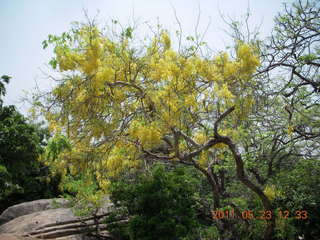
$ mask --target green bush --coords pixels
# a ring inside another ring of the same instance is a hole
[[[290,222],[293,234],[304,235],[306,239],[317,239],[320,235],[320,214],[319,210],[320,202],[320,186],[319,182],[320,168],[320,163],[318,159],[304,159],[295,165],[294,170],[283,172],[277,176],[278,185],[279,185],[283,195],[277,199],[274,204],[279,208],[283,210],[289,210],[291,217],[287,222]],[[307,211],[307,219],[296,219],[296,211]]]
[[[194,239],[200,226],[196,214],[196,210],[194,196],[197,191],[197,187],[199,183],[196,178],[192,177],[185,168],[178,168],[169,171],[162,165],[156,165],[151,172],[142,174],[135,178],[130,180],[126,179],[113,183],[111,189],[111,199],[117,207],[121,207],[126,210],[130,218],[129,222],[126,226],[120,225],[114,225],[114,228],[121,232],[122,239],[138,240],[146,240],[157,239],[161,240]]]

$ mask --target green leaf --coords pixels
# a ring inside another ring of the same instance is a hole
[[[11,77],[7,75],[3,75],[2,77],[1,75],[1,78],[4,82],[8,84],[10,80],[12,77]]]
[[[48,46],[48,43],[45,39],[42,43],[43,50],[44,48],[45,50]]]
[[[133,35],[132,36],[133,30],[133,28],[131,27],[127,27],[129,28],[126,28],[123,34],[123,36],[125,36],[127,38],[132,39]]]
[[[54,58],[53,58],[49,61],[49,65],[54,69],[58,68],[57,67],[57,60]]]

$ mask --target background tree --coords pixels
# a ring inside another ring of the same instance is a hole
[[[320,39],[320,35],[319,31],[320,25],[320,6],[318,1],[303,1],[299,0],[289,8],[285,5],[285,11],[275,19],[276,23],[273,36],[271,38],[269,43],[265,46],[267,50],[263,56],[265,62],[264,67],[260,71],[268,74],[270,80],[275,79],[270,77],[277,75],[278,71],[286,74],[279,89],[274,85],[276,91],[280,92],[286,98],[283,98],[286,103],[285,109],[288,115],[289,131],[294,132],[296,136],[300,136],[307,140],[319,137],[319,124],[318,119],[314,117],[319,114],[319,93],[320,81],[319,77],[320,57],[320,47],[319,43]]]
[[[299,1],[294,3],[290,9],[286,4],[283,12],[275,18],[275,27],[272,37],[263,45],[262,64],[258,71],[260,76],[264,77],[264,92],[267,97],[276,103],[279,107],[268,108],[276,110],[273,125],[278,127],[282,126],[283,130],[277,129],[270,144],[274,152],[279,157],[273,158],[274,154],[269,155],[268,176],[273,176],[269,180],[277,185],[283,194],[275,203],[278,207],[296,210],[306,209],[310,214],[309,218],[304,221],[292,219],[294,227],[304,234],[307,239],[316,239],[319,234],[315,229],[319,218],[318,212],[312,209],[320,204],[313,199],[318,198],[318,186],[313,184],[314,180],[318,174],[319,154],[319,94],[319,49],[320,6],[318,1]],[[270,118],[265,118],[267,122],[272,122]],[[311,171],[310,165],[314,166]]]
[[[43,152],[43,149],[49,136],[49,132],[38,125],[28,123],[27,119],[20,114],[13,105],[7,106],[2,106],[2,101],[1,97],[5,95],[5,87],[4,83],[9,83],[9,77],[4,75],[0,81],[0,164],[0,212],[12,205],[26,201],[42,198],[49,198],[59,195],[58,187],[59,179],[55,178],[50,182],[45,181],[50,177],[50,173],[47,167],[37,161],[38,156]]]

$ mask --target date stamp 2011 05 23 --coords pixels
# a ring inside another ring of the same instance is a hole
[[[214,219],[245,219],[247,220],[252,219],[267,220],[271,220],[272,218],[276,216],[282,219],[294,218],[296,219],[305,220],[309,218],[308,213],[306,210],[289,211],[287,210],[279,210],[275,212],[273,212],[269,210],[262,210],[257,212],[257,213],[252,210],[246,210],[239,212],[235,213],[234,209],[229,209],[231,210],[216,210],[211,212],[213,220]]]

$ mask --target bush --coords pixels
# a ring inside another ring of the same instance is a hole
[[[111,189],[111,199],[117,207],[121,207],[126,210],[130,218],[128,225],[124,226],[114,225],[114,229],[120,230],[121,239],[140,240],[149,240],[153,239],[168,240],[187,239],[195,239],[191,236],[195,236],[199,226],[198,220],[196,214],[196,210],[194,196],[197,190],[199,183],[196,178],[192,177],[185,168],[178,168],[169,171],[162,165],[156,165],[150,173],[143,174],[131,180],[123,179],[112,184]]]

